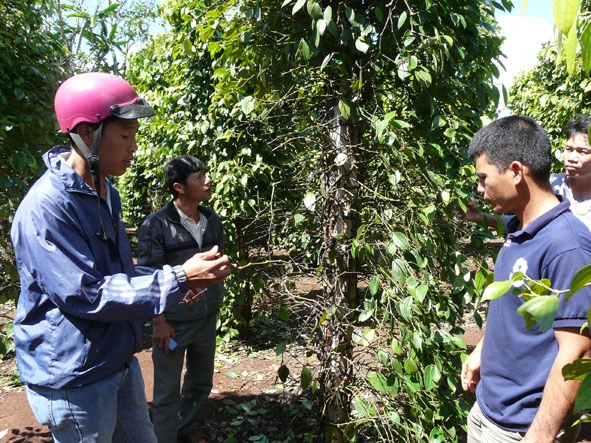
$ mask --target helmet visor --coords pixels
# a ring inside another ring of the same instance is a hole
[[[128,104],[119,105],[115,105],[111,106],[110,111],[113,116],[124,119],[136,119],[140,118],[149,117],[155,115],[155,112],[143,99],[139,98],[133,102]]]

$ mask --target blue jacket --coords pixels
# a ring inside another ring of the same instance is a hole
[[[170,203],[148,216],[140,227],[138,234],[138,264],[153,267],[160,268],[166,264],[171,265],[182,264],[196,253],[210,250],[213,246],[217,245],[222,255],[225,243],[221,219],[213,210],[200,205],[199,210],[207,218],[207,225],[203,236],[201,248],[188,230],[182,225],[179,214],[172,201]],[[199,302],[189,306],[176,305],[166,310],[165,315],[168,322],[182,322],[193,321],[209,315],[216,315],[218,310],[222,303],[224,287],[222,282],[208,286],[204,295],[200,298]]]
[[[151,270],[144,275],[134,267],[130,247],[122,221],[121,203],[118,193],[108,180],[105,184],[110,194],[112,215],[106,200],[100,199],[100,214],[108,240],[99,239],[100,228],[97,195],[66,162],[63,156],[72,150],[68,147],[55,147],[43,156],[48,170],[32,187],[15,214],[11,235],[21,282],[21,289],[14,325],[18,369],[22,381],[28,384],[53,388],[84,386],[101,380],[123,369],[142,346],[140,322],[149,320],[180,300],[181,294],[187,290],[186,276],[180,267],[165,266],[162,270]]]

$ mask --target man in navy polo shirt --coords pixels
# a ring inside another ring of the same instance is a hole
[[[575,442],[576,434],[568,423],[580,381],[565,381],[560,370],[575,359],[591,356],[591,340],[587,332],[580,334],[580,328],[586,321],[587,311],[591,305],[591,287],[580,291],[565,304],[561,297],[559,310],[552,327],[543,333],[538,326],[526,331],[525,320],[517,311],[523,300],[511,291],[490,303],[485,335],[462,366],[462,387],[476,394],[477,400],[468,417],[468,443],[528,442],[532,443]],[[583,266],[591,263],[591,235],[588,228],[570,212],[568,200],[560,202],[549,183],[551,164],[551,147],[546,132],[528,116],[510,116],[495,121],[475,134],[467,152],[474,158],[479,179],[478,190],[491,205],[494,212],[515,214],[508,224],[508,235],[495,263],[495,281],[508,280],[514,272],[522,272],[531,280],[549,279],[554,289],[562,290],[568,288],[575,273]]]

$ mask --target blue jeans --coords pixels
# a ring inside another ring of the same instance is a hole
[[[171,322],[170,325],[174,328],[178,347],[166,354],[163,349],[154,344],[152,354],[154,369],[154,380],[153,401],[152,405],[154,428],[159,443],[175,443],[177,438],[191,433],[197,426],[198,417],[200,411],[206,403],[213,385],[214,362],[216,347],[216,330],[217,314],[213,313],[192,322]],[[181,389],[181,376],[186,357],[186,370]]]
[[[49,427],[55,442],[62,443],[82,442],[86,443],[129,442],[142,442],[157,443],[149,416],[142,375],[138,361],[134,356],[130,366],[105,379],[90,385],[75,388],[57,389],[27,385],[27,397],[36,418],[41,424]]]

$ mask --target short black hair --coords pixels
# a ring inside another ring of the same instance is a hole
[[[587,136],[588,134],[589,127],[591,124],[591,116],[582,115],[577,118],[569,121],[566,132],[567,134],[567,139],[569,139],[575,135],[579,133],[583,134]]]
[[[468,153],[472,158],[485,153],[489,162],[495,165],[499,171],[505,171],[513,161],[518,161],[529,168],[534,179],[538,182],[543,183],[549,180],[552,165],[551,144],[545,130],[531,118],[527,116],[514,115],[498,119],[478,131],[474,136],[468,148]]]
[[[174,183],[179,183],[185,185],[188,176],[194,173],[207,170],[203,161],[194,156],[185,155],[181,155],[170,160],[164,167],[164,171],[166,183],[174,198],[176,198],[178,194],[174,187]]]

